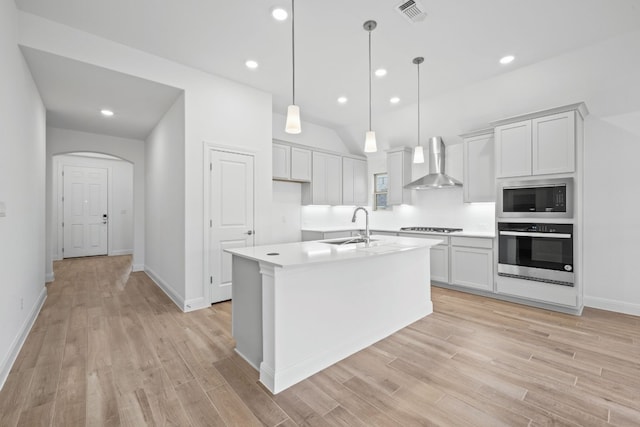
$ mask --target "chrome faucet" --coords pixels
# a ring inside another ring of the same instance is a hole
[[[369,218],[369,214],[367,210],[363,207],[357,207],[354,211],[352,219],[352,223],[355,223],[356,219],[357,211],[361,210],[365,212],[366,224],[365,234],[363,238],[364,238],[366,245],[368,246],[370,242]]]

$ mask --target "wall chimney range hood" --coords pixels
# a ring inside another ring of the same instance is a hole
[[[429,147],[429,174],[422,177],[404,186],[403,188],[419,190],[458,187],[463,184],[459,181],[445,174],[445,146],[440,136],[430,137],[428,143]]]

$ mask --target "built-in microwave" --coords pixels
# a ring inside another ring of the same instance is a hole
[[[497,215],[503,218],[515,217],[526,218],[573,218],[573,192],[574,184],[572,178],[559,178],[555,179],[511,181],[504,181],[499,185]]]

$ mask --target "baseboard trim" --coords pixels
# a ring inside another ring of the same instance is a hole
[[[42,308],[47,297],[47,289],[43,286],[42,290],[19,332],[11,346],[7,356],[0,366],[0,390],[2,389],[14,364],[17,357],[25,342],[28,335],[36,320],[39,313]]]
[[[206,303],[204,297],[198,297],[200,298],[196,298],[185,301],[184,311],[187,312],[195,311],[204,308],[211,305]]]
[[[152,270],[148,266],[144,266],[144,271],[159,288],[177,305],[179,309],[185,312],[185,303],[184,299],[180,296],[163,280]]]
[[[55,276],[53,272],[49,273],[48,272],[45,276],[45,283],[50,283],[54,281],[55,280]]]
[[[109,252],[109,256],[131,255],[133,254],[133,250],[131,249],[122,249],[118,250],[113,250]]]
[[[145,271],[145,267],[144,264],[133,264],[132,267],[132,272],[138,272]]]
[[[584,305],[588,307],[610,311],[626,314],[637,316],[640,316],[640,304],[629,303],[622,301],[603,298],[598,297],[584,296]]]

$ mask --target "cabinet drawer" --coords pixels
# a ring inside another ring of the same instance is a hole
[[[451,242],[452,246],[460,246],[480,248],[485,248],[489,249],[493,247],[493,239],[487,238],[460,237],[451,237]]]

